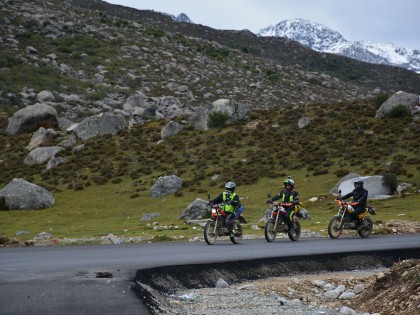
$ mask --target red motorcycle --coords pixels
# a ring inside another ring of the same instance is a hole
[[[243,210],[242,206],[236,211],[232,214],[227,214],[222,208],[224,204],[222,203],[220,204],[215,204],[211,205],[211,217],[206,223],[204,229],[204,238],[207,244],[212,245],[217,241],[217,237],[225,236],[229,236],[232,243],[237,244],[242,240],[242,226],[238,220]],[[228,215],[236,216],[233,218],[232,229],[231,229],[233,233],[229,233],[229,230],[227,225],[229,220]]]
[[[271,205],[271,215],[266,224],[265,229],[265,237],[268,242],[272,242],[276,237],[277,233],[287,233],[290,240],[295,241],[299,239],[301,232],[301,226],[299,221],[294,212],[292,219],[294,226],[293,233],[288,228],[287,222],[285,222],[284,218],[286,214],[284,207],[292,206],[292,203],[282,203],[277,201],[273,201]]]

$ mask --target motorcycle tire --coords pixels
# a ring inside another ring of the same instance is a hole
[[[215,233],[215,224],[217,224],[213,221],[209,221],[205,224],[204,231],[204,238],[207,244],[212,245],[216,242],[217,237],[217,233]]]
[[[331,219],[328,226],[328,235],[329,235],[331,239],[335,239],[339,237],[341,234],[343,230],[343,226],[342,225],[340,226],[341,217],[337,216]]]
[[[366,217],[365,217],[364,221],[365,221],[367,225],[360,230],[358,230],[358,234],[363,238],[365,238],[369,237],[372,232],[373,228],[373,222],[370,218]]]
[[[236,222],[233,225],[233,229],[235,232],[230,238],[231,242],[235,244],[239,244],[242,239],[242,227],[240,223]]]
[[[289,229],[288,234],[288,236],[291,241],[297,241],[299,238],[301,233],[301,229],[300,222],[296,220],[294,223],[294,229],[293,234]]]
[[[269,219],[266,224],[265,229],[265,239],[269,242],[271,242],[275,240],[277,233],[277,232],[275,229],[274,231],[275,221],[274,219]]]

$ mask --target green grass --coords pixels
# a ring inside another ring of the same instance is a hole
[[[147,237],[159,240],[183,236],[187,239],[202,236],[202,228],[186,225],[177,218],[186,207],[197,198],[207,199],[207,192],[214,196],[222,191],[224,182],[231,180],[236,182],[245,207],[245,216],[250,223],[245,227],[245,234],[263,234],[263,230],[254,230],[249,226],[258,224],[266,209],[267,193],[278,193],[286,176],[291,175],[295,180],[302,199],[312,218],[302,222],[303,228],[325,233],[328,221],[337,211],[329,191],[347,171],[368,175],[394,173],[398,181],[412,183],[411,194],[401,198],[373,201],[378,213],[374,220],[383,221],[394,219],[420,221],[418,186],[420,182],[418,151],[420,147],[416,132],[417,125],[407,117],[383,119],[375,119],[375,102],[365,102],[291,109],[287,108],[269,112],[253,111],[247,121],[203,132],[188,128],[158,144],[165,121],[154,121],[112,136],[99,137],[85,141],[86,148],[77,154],[68,149],[60,153],[69,162],[44,173],[44,166],[28,167],[22,162],[27,154],[25,147],[29,142],[31,135],[0,135],[2,174],[0,181],[2,187],[17,176],[47,188],[56,197],[56,204],[51,208],[35,211],[0,211],[0,236],[14,237],[17,231],[29,231],[21,239],[30,239],[43,230],[58,238],[93,237],[111,233],[121,237]],[[159,198],[150,198],[150,189],[158,177],[174,174],[183,178],[183,188],[175,194]],[[311,117],[311,123],[307,128],[299,130],[295,125],[303,115]],[[339,119],[343,115],[358,118],[351,128]],[[145,222],[140,221],[142,214],[160,212],[154,220]],[[154,221],[161,226],[178,226],[177,229],[153,230]],[[319,201],[311,203],[308,199],[317,196]],[[219,173],[218,180],[210,178]],[[1,125],[6,124],[4,116]]]
[[[53,207],[43,210],[11,211],[0,211],[0,225],[1,235],[11,238],[16,237],[15,233],[19,231],[29,231],[27,235],[19,236],[21,240],[30,240],[37,234],[44,231],[52,234],[54,238],[93,238],[111,233],[119,237],[144,237],[155,241],[173,239],[183,236],[182,240],[186,240],[196,237],[202,237],[202,230],[200,226],[185,225],[183,220],[176,219],[186,207],[197,198],[207,199],[207,193],[216,196],[221,190],[217,187],[211,187],[204,193],[184,192],[180,198],[173,194],[158,198],[152,198],[149,190],[141,191],[138,198],[130,198],[133,187],[130,180],[125,180],[118,185],[110,184],[99,186],[94,185],[79,191],[68,190],[55,194],[56,203]],[[325,193],[337,180],[331,175],[320,177],[306,177],[299,173],[291,173],[297,182],[297,188],[304,203],[304,207],[309,211],[311,219],[301,221],[303,229],[317,231],[326,236],[327,221],[337,212],[332,196]],[[237,190],[245,207],[244,217],[248,220],[248,224],[244,227],[244,234],[263,235],[263,229],[259,230],[250,229],[253,224],[263,228],[263,224],[258,222],[267,208],[266,202],[268,192],[275,194],[280,189],[281,179],[272,179],[262,178],[254,185],[239,186]],[[399,198],[393,198],[385,200],[377,200],[370,202],[376,207],[377,215],[372,219],[383,221],[394,219],[402,219],[412,221],[420,221],[420,213],[417,208],[420,203],[420,194],[414,194]],[[147,213],[158,213],[161,214],[150,221],[140,221],[141,217]],[[171,225],[179,228],[158,230],[153,230],[153,222],[159,222],[159,226],[163,227]],[[307,201],[312,197],[319,197],[319,201],[313,202]],[[405,213],[404,217],[397,217],[401,213]]]

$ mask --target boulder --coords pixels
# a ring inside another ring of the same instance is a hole
[[[56,158],[52,157],[48,162],[46,168],[46,170],[49,170],[58,166],[62,164],[64,164],[68,162],[69,161],[65,158],[61,157]]]
[[[40,91],[42,92],[38,93],[36,97],[38,101],[42,103],[47,102],[54,102],[55,100],[55,98],[52,92],[48,91]]]
[[[391,197],[391,192],[392,194],[391,188],[384,183],[383,176],[379,175],[371,176],[362,177],[364,180],[364,188],[368,190],[368,199],[382,199],[386,198]],[[354,189],[354,182],[357,178],[353,178],[342,182],[339,186],[339,190],[341,190],[341,194],[344,195],[350,192]]]
[[[167,138],[175,135],[179,133],[184,127],[180,124],[177,122],[170,121],[162,128],[161,133],[162,140]]]
[[[178,219],[185,219],[190,220],[197,219],[201,219],[204,217],[208,217],[209,213],[208,207],[206,206],[207,202],[202,199],[198,198],[194,201],[185,209],[182,212],[178,217]]]
[[[50,159],[54,157],[57,153],[63,150],[64,150],[64,148],[56,146],[52,146],[54,147],[39,147],[35,149],[28,154],[24,160],[24,164],[29,165],[33,165],[42,164],[46,162]]]
[[[401,105],[405,106],[411,112],[416,112],[415,108],[419,105],[419,95],[410,93],[408,93],[401,91],[399,91],[394,94],[386,101],[379,108],[376,113],[376,118],[382,118],[388,116],[394,107]]]
[[[298,127],[301,129],[304,128],[309,125],[310,121],[310,118],[306,116],[299,119],[298,123]]]
[[[41,127],[48,128],[56,128],[58,125],[57,117],[57,113],[55,109],[50,106],[45,104],[37,103],[37,104],[26,107],[17,111],[11,118],[9,122],[8,126],[6,130],[8,134],[13,135],[21,133],[33,132],[37,130]]]
[[[4,188],[0,190],[0,196],[3,196],[5,199],[6,208],[10,210],[38,209],[42,209],[50,207],[55,203],[55,199],[51,193],[44,188],[34,184],[30,183],[23,179],[19,179],[15,178],[8,184]]]
[[[158,179],[153,186],[151,190],[151,196],[154,197],[159,197],[174,193],[180,189],[181,189],[182,185],[182,179],[174,175],[170,175],[170,176],[159,177]]]
[[[37,131],[33,133],[31,140],[27,147],[28,150],[31,151],[36,148],[50,145],[52,142],[53,137],[56,133],[54,129],[46,129],[42,127],[37,130]]]
[[[86,140],[99,135],[105,135],[114,134],[128,127],[128,123],[122,115],[109,113],[101,114],[95,116],[91,116],[86,118],[79,124],[73,130],[77,137],[83,140]]]

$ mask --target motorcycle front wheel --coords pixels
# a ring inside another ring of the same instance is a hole
[[[242,227],[240,223],[236,222],[234,222],[233,227],[234,234],[231,236],[230,237],[231,242],[235,244],[239,244],[242,239]]]
[[[330,238],[334,239],[338,238],[341,234],[344,226],[340,225],[341,217],[333,217],[330,221],[328,227],[328,234],[330,237]]]
[[[358,234],[363,238],[365,238],[369,237],[373,229],[373,221],[369,218],[367,217],[363,220],[366,222],[366,226],[364,227],[360,230],[358,230]]]
[[[217,237],[217,233],[215,233],[215,221],[209,221],[205,224],[204,231],[204,238],[207,244],[212,245],[216,242]]]
[[[289,239],[292,241],[297,241],[299,238],[301,233],[301,229],[300,222],[296,220],[294,223],[294,230],[292,234],[289,229],[288,233]]]
[[[277,231],[276,233],[275,226],[275,220],[273,219],[269,219],[266,224],[265,229],[265,237],[268,242],[273,242],[276,237]]]

